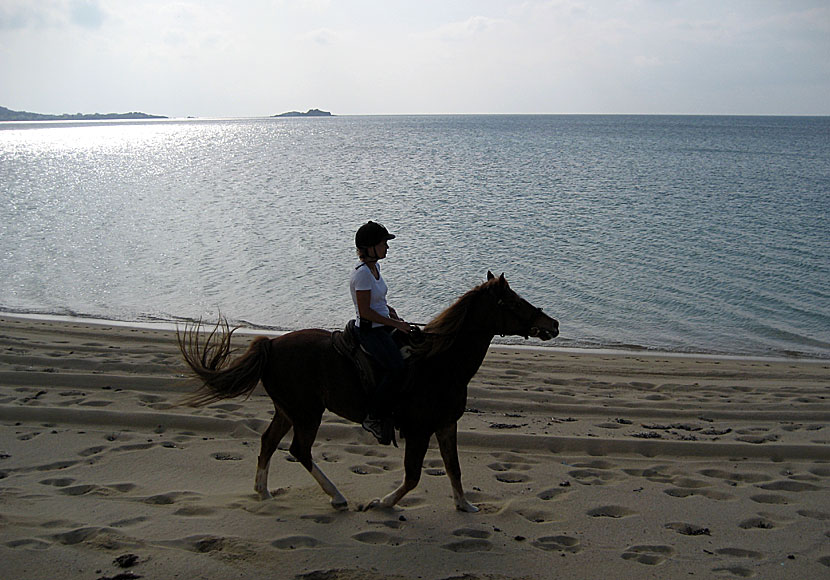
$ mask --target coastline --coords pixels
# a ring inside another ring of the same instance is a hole
[[[524,351],[555,352],[579,354],[616,355],[624,356],[631,355],[710,359],[783,362],[792,361],[821,364],[830,362],[830,352],[826,358],[805,353],[749,353],[743,354],[715,351],[708,352],[688,351],[678,351],[635,345],[619,346],[605,345],[585,346],[561,345],[562,337],[546,342],[542,342],[534,339],[530,341],[517,337],[495,337],[489,348]],[[198,322],[192,319],[170,320],[119,320],[67,314],[47,314],[0,309],[0,319],[4,318],[61,323],[74,323],[142,329],[175,331],[179,327]],[[297,329],[286,329],[240,321],[230,326],[238,326],[237,335],[262,335],[274,337],[289,333]],[[208,320],[204,323],[211,326],[215,321]],[[340,330],[333,328],[325,328],[325,330]]]
[[[400,484],[403,450],[379,446],[358,426],[326,413],[314,451],[319,465],[350,499],[350,510],[335,512],[315,482],[287,453],[290,435],[280,446],[271,468],[272,501],[259,501],[252,490],[259,438],[274,408],[260,387],[249,400],[229,400],[197,410],[176,405],[190,389],[171,330],[105,322],[40,320],[0,315],[0,522],[0,555],[10,576],[32,578],[112,577],[126,571],[145,577],[254,577],[276,572],[285,578],[347,580],[363,578],[502,580],[549,578],[551,573],[577,578],[756,577],[768,578],[819,577],[830,567],[826,523],[830,517],[830,361],[721,359],[634,352],[619,354],[494,346],[468,389],[467,411],[459,423],[459,452],[465,488],[480,514],[456,513],[438,449],[428,451],[421,483],[395,510],[358,511],[370,500]],[[115,559],[135,556],[127,571]],[[241,347],[252,337],[246,332],[234,342]]]

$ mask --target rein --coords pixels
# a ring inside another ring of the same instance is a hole
[[[526,327],[525,331],[519,334],[526,339],[530,336],[530,331],[532,328],[532,321],[536,319],[543,312],[542,308],[536,307],[529,304],[532,309],[532,315],[526,320],[520,315],[518,306],[515,305],[516,300],[506,300],[503,298],[499,298],[497,304],[502,312],[508,311]],[[505,337],[505,333],[500,333],[500,337]]]

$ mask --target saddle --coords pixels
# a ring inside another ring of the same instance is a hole
[[[378,380],[382,375],[383,371],[372,356],[361,346],[358,334],[359,330],[354,320],[350,320],[342,331],[333,331],[332,336],[332,345],[336,352],[350,360],[356,368],[364,392],[369,393],[373,392]],[[393,336],[400,348],[402,357],[408,362],[412,351],[413,345],[418,343],[423,338],[419,336],[420,332],[415,328],[410,336],[397,331]]]

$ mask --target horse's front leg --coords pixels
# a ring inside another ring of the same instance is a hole
[[[370,502],[365,508],[368,509],[376,507],[389,508],[394,506],[409,492],[417,486],[420,479],[423,462],[429,443],[429,435],[411,435],[407,432],[404,462],[405,472],[404,481],[397,489],[380,499],[376,499]]]
[[[479,508],[470,503],[465,497],[461,481],[461,472],[458,458],[457,445],[457,422],[451,425],[443,428],[436,431],[436,436],[444,463],[446,471],[451,483],[456,509],[466,512],[473,513],[478,512]]]

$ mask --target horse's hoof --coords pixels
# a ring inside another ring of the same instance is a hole
[[[468,513],[476,513],[480,511],[480,508],[479,508],[465,500],[462,504],[456,504],[456,510]]]
[[[339,511],[343,511],[348,509],[348,501],[344,499],[345,500],[339,501],[332,501],[331,504],[334,509]]]
[[[262,501],[273,499],[273,497],[271,493],[266,489],[267,490],[256,490],[259,498]]]

